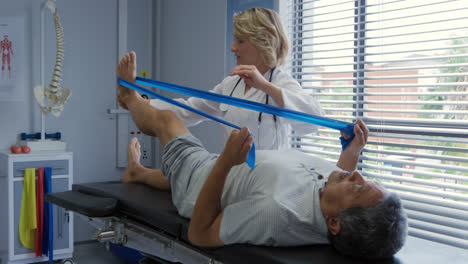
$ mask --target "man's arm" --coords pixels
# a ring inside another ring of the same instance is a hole
[[[227,142],[223,152],[219,157],[211,172],[203,186],[197,199],[189,226],[188,237],[191,242],[199,246],[212,247],[216,247],[224,245],[219,236],[221,222],[223,215],[223,211],[221,207],[221,198],[225,181],[230,169],[234,166],[245,162],[253,141],[247,128],[245,127],[240,131],[236,130],[232,132],[230,137]]]
[[[357,120],[355,124],[354,129],[355,136],[351,142],[346,149],[342,151],[338,161],[336,165],[340,168],[346,171],[354,171],[357,167],[358,162],[360,154],[367,141],[369,131],[367,127],[362,120]],[[348,135],[342,135],[346,137]]]

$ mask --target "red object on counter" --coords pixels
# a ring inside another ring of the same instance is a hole
[[[21,147],[14,145],[13,144],[10,148],[11,152],[14,154],[21,154],[22,150]]]
[[[22,153],[28,154],[28,152],[29,154],[31,150],[29,146],[24,145],[22,146],[21,147]]]

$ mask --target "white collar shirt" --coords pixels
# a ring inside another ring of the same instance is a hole
[[[246,243],[259,245],[280,246],[292,246],[312,244],[328,244],[327,233],[328,229],[320,205],[320,189],[323,188],[331,172],[340,168],[321,158],[303,153],[293,149],[283,151],[257,151],[257,158],[255,170],[251,170],[244,164],[232,168],[225,183],[221,200],[221,206],[223,210],[223,217],[220,229],[220,237],[224,244]]]

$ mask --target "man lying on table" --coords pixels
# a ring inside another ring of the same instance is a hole
[[[354,129],[355,137],[341,154],[336,165],[325,160],[293,149],[284,151],[270,150],[256,151],[255,170],[251,170],[245,162],[253,141],[247,127],[233,131],[221,155],[209,153],[197,138],[193,137],[184,124],[173,112],[154,108],[141,98],[138,93],[125,87],[119,86],[121,101],[126,104],[136,125],[145,134],[158,137],[164,149],[162,160],[162,173],[144,167],[139,163],[140,145],[135,137],[131,141],[128,150],[128,166],[121,181],[144,183],[159,189],[171,191],[173,202],[181,216],[191,218],[188,237],[193,244],[206,247],[219,247],[224,245],[242,243],[272,246],[290,246],[331,243],[341,254],[369,258],[382,258],[391,257],[403,246],[407,233],[407,218],[397,195],[388,191],[378,182],[366,180],[356,169],[360,153],[367,141],[368,129],[362,120],[357,121]],[[128,54],[121,59],[116,72],[119,77],[135,83],[136,74],[136,59]]]

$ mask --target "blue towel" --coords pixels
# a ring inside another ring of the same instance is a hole
[[[42,252],[44,255],[48,255],[49,259],[49,263],[53,263],[53,209],[52,204],[44,201],[44,214],[43,245]],[[52,168],[48,167],[44,169],[44,195],[48,193],[52,192]]]

